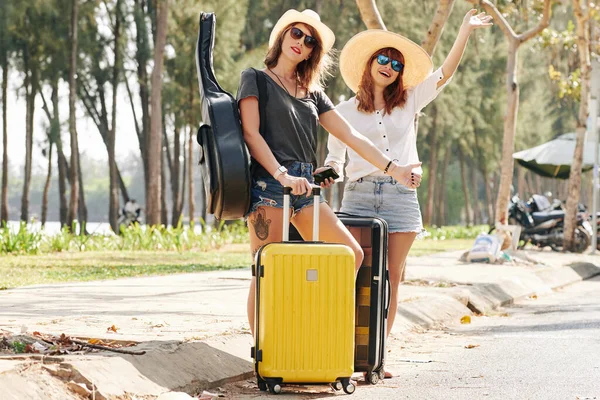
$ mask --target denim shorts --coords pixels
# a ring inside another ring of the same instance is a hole
[[[346,184],[342,203],[341,212],[356,215],[382,218],[388,223],[389,233],[402,232],[415,232],[421,234],[423,230],[422,220],[416,190],[408,188],[389,176],[367,176]]]
[[[246,217],[255,212],[259,207],[264,206],[279,208],[283,208],[283,186],[275,179],[271,176],[263,177],[253,178],[251,192],[251,205]],[[298,162],[294,162],[287,167],[289,176],[304,177],[312,184],[314,184],[313,167],[311,163]],[[306,194],[300,195],[292,195],[290,197],[290,206],[293,208],[292,217],[302,209],[307,206],[314,205],[314,197],[311,193],[307,198]],[[320,203],[325,202],[324,197],[320,197]]]

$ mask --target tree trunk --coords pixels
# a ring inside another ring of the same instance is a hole
[[[145,4],[145,0],[136,0],[136,6],[134,15],[136,30],[136,51],[137,71],[140,97],[142,114],[142,128],[139,136],[141,155],[144,168],[144,181],[147,195],[148,188],[151,184],[149,177],[149,162],[148,149],[150,134],[150,108],[147,67],[151,50],[148,41],[148,35],[144,8]]]
[[[360,12],[361,18],[369,30],[370,29],[380,29],[387,30],[379,12],[376,4],[375,0],[356,0],[357,5]]]
[[[438,190],[439,194],[437,203],[438,205],[438,217],[436,225],[438,226],[442,226],[446,224],[447,218],[446,190],[446,182],[447,172],[450,160],[451,154],[451,144],[448,144],[446,147],[444,156],[443,165],[440,171],[440,190]]]
[[[71,188],[68,218],[68,224],[75,229],[73,224],[78,215],[79,195],[79,179],[78,175],[79,167],[78,168],[79,159],[78,140],[76,126],[76,111],[77,89],[76,84],[77,62],[78,40],[78,12],[79,0],[72,0],[70,31],[70,42],[71,46],[69,59],[70,63],[69,70],[69,128],[71,144],[70,183]]]
[[[461,173],[461,178],[464,198],[465,214],[466,225],[471,227],[472,223],[471,214],[470,200],[470,196],[468,188],[468,181],[466,167],[466,163],[462,148],[459,143],[457,146],[460,167]]]
[[[150,225],[155,225],[161,222],[161,208],[162,186],[161,182],[162,158],[161,144],[162,124],[162,112],[161,108],[162,102],[161,98],[162,94],[162,74],[164,58],[164,49],[166,40],[168,8],[168,0],[159,0],[157,35],[154,57],[154,68],[152,73],[151,120],[151,126],[147,150],[148,159],[153,161],[148,165],[149,177],[148,185],[146,189],[146,200],[147,222]]]
[[[87,234],[86,226],[88,219],[88,212],[87,207],[85,201],[85,196],[84,189],[83,176],[81,168],[81,164],[79,161],[77,165],[78,169],[79,191],[78,215],[81,226],[80,233],[82,235]]]
[[[512,39],[509,43],[509,52],[507,60],[507,78],[506,82],[507,96],[507,108],[504,120],[504,127],[503,148],[501,166],[501,172],[498,196],[496,203],[496,223],[503,224],[507,224],[508,211],[508,207],[510,196],[510,188],[513,179],[514,163],[512,155],[514,152],[514,143],[519,102],[519,87],[516,79],[518,62],[517,58],[519,43]]]
[[[59,111],[58,88],[58,79],[53,81],[51,102],[53,106],[53,123],[57,126],[56,136],[54,139],[56,143],[58,172],[59,194],[59,215],[61,226],[62,227],[67,225],[68,202],[66,197],[68,173],[68,165],[63,150],[63,146],[60,126]]]
[[[182,129],[176,121],[174,133],[174,143],[171,176],[172,204],[172,209],[171,222],[172,226],[177,226],[181,217],[180,202],[181,204],[180,176],[181,165],[180,161],[181,149],[180,130]]]
[[[41,216],[41,226],[44,227],[47,220],[48,202],[48,195],[51,183],[52,173],[52,156],[53,144],[51,136],[49,135],[48,160],[47,175],[43,191],[42,199]]]
[[[483,183],[485,186],[485,202],[487,210],[487,220],[482,210],[482,221],[487,221],[487,223],[491,225],[494,218],[492,197],[491,187],[491,183],[489,179],[487,168],[484,157],[482,153],[481,147],[479,145],[478,135],[476,131],[474,137],[475,142],[475,146],[477,154],[477,161],[479,169],[483,178]]]
[[[120,63],[121,53],[119,43],[120,39],[121,21],[121,0],[117,0],[115,7],[115,20],[114,55],[114,60],[112,86],[112,109],[111,128],[108,133],[108,146],[109,186],[109,222],[113,232],[119,232],[118,221],[119,199],[119,192],[115,153],[116,133],[117,97],[119,78]]]
[[[183,148],[182,152],[183,158],[183,170],[182,174],[180,188],[181,186],[181,192],[179,198],[178,213],[182,219],[184,215],[183,209],[184,205],[184,201],[186,193],[187,169],[187,150],[186,131],[186,127],[182,127],[184,133],[183,138]]]
[[[479,189],[478,191],[479,186],[477,176],[477,169],[472,164],[470,169],[472,186],[473,193],[472,197],[473,201],[473,221],[474,225],[480,225],[483,218],[479,200]],[[471,164],[476,163],[473,159]]]
[[[573,0],[573,7],[576,20],[577,44],[581,74],[581,93],[579,113],[576,130],[576,142],[573,160],[570,171],[564,225],[564,251],[572,251],[575,245],[574,238],[575,230],[577,227],[577,217],[579,198],[581,187],[581,178],[582,170],[583,152],[588,114],[588,107],[590,91],[590,74],[591,70],[589,25],[590,13],[587,5],[582,6],[580,0]]]
[[[435,15],[429,27],[425,39],[422,41],[421,45],[429,55],[433,55],[436,46],[439,41],[445,25],[452,11],[455,0],[439,0]]]
[[[437,141],[437,116],[438,112],[436,107],[432,107],[432,128],[430,131],[428,136],[430,148],[429,168],[427,194],[427,200],[423,224],[426,226],[430,226],[433,218],[434,207],[435,189],[438,159],[438,149],[439,145]]]
[[[161,168],[161,192],[162,194],[160,198],[160,202],[161,206],[160,211],[160,223],[165,226],[168,226],[168,215],[167,196],[166,181],[167,183],[166,172],[166,167],[163,161]]]
[[[500,183],[496,202],[495,219],[496,223],[507,224],[508,205],[510,194],[510,187],[513,179],[514,163],[512,156],[513,152],[519,101],[519,87],[517,81],[518,66],[517,59],[519,46],[541,33],[549,24],[551,13],[551,0],[544,0],[542,17],[535,27],[517,35],[506,19],[489,0],[465,0],[476,6],[481,6],[493,17],[495,22],[503,32],[508,42],[507,73],[506,79],[507,99],[507,108],[504,120],[504,133]]]
[[[2,65],[3,76],[2,83],[2,111],[3,121],[2,125],[3,131],[3,147],[2,170],[2,186],[0,204],[0,226],[8,221],[8,145],[7,110],[7,85],[9,70],[7,54],[3,54]]]
[[[195,195],[194,184],[194,159],[193,152],[194,134],[195,132],[192,126],[190,124],[189,128],[188,147],[187,152],[188,150],[187,164],[188,162],[188,184],[189,188],[188,195],[188,209],[190,225],[193,226],[195,219],[194,215],[195,213],[195,200],[194,193]]]
[[[34,82],[36,78],[34,75],[33,63],[27,50],[25,50],[25,80],[24,84],[26,91],[26,121],[25,146],[26,150],[24,172],[24,179],[21,203],[21,221],[27,222],[29,218],[28,211],[29,207],[32,166],[33,131],[33,116],[35,109],[35,98],[36,92]]]

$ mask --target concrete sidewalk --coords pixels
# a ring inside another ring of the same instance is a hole
[[[142,357],[105,352],[75,356],[63,356],[43,359],[29,356],[0,357],[0,384],[6,399],[56,399],[79,398],[66,388],[65,382],[83,384],[96,391],[96,399],[134,396],[152,398],[170,390],[195,394],[230,381],[250,377],[253,372],[249,349],[252,344],[246,321],[246,301],[250,276],[250,269],[84,283],[25,287],[0,292],[0,329],[17,334],[25,331],[84,338],[98,338],[141,342],[134,348],[148,351]],[[462,252],[452,252],[423,257],[409,257],[406,283],[401,288],[398,313],[393,334],[400,335],[408,330],[426,328],[442,324],[458,322],[462,316],[476,312],[483,313],[523,297],[550,292],[554,289],[600,274],[600,256],[564,254],[551,252],[527,251],[518,253],[520,258],[528,258],[529,262],[513,265],[466,264],[458,261]],[[117,327],[117,332],[107,331],[113,325]]]

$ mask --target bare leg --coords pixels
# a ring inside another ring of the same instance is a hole
[[[360,245],[327,204],[321,202],[320,207],[319,236],[319,240],[330,243],[339,243],[349,246],[353,251],[355,255],[355,274],[362,264],[364,256],[363,250]],[[305,240],[312,240],[313,224],[313,210],[314,206],[307,206],[295,215],[292,222],[298,231]]]
[[[273,242],[282,241],[283,212],[281,208],[267,207],[259,207],[257,211],[251,214],[248,219],[248,224],[250,236],[250,242],[253,259],[259,248],[266,244]],[[254,276],[250,285],[247,304],[247,313],[251,332],[254,334],[255,304],[255,287],[256,281]]]
[[[410,249],[418,233],[411,232],[409,233],[393,233],[388,236],[388,268],[390,276],[391,291],[390,304],[387,322],[387,333],[388,338],[392,329],[396,316],[398,305],[398,292],[400,283],[404,280],[406,264],[406,259]],[[393,374],[386,370],[384,378],[391,378]]]
[[[400,283],[404,280],[404,275],[407,255],[417,234],[413,232],[407,233],[393,233],[389,235],[388,244],[388,266],[390,277],[391,290],[390,305],[387,324],[387,336],[391,331],[394,322],[398,305],[398,292]]]

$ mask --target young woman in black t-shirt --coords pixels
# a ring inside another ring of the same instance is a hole
[[[328,53],[331,49],[335,40],[334,32],[321,22],[318,14],[311,10],[300,12],[290,9],[277,22],[270,35],[269,50],[265,60],[266,69],[258,72],[266,75],[267,86],[266,115],[266,130],[264,138],[259,131],[260,122],[256,76],[253,70],[246,70],[242,74],[238,98],[245,141],[254,160],[259,164],[253,174],[251,209],[247,215],[252,253],[267,243],[281,241],[283,216],[283,186],[292,187],[291,208],[291,221],[302,236],[309,239],[312,231],[313,201],[311,194],[314,173],[322,171],[313,169],[316,164],[317,130],[319,124],[371,163],[392,177],[410,187],[420,184],[421,176],[410,172],[421,163],[401,166],[394,162],[363,136],[355,130],[338,114],[329,98],[322,92],[322,82],[331,63]],[[360,246],[324,201],[320,206],[320,241],[346,244],[355,252],[356,270],[360,267],[364,255]],[[252,278],[247,309],[251,330],[254,331],[254,308],[255,278]]]

